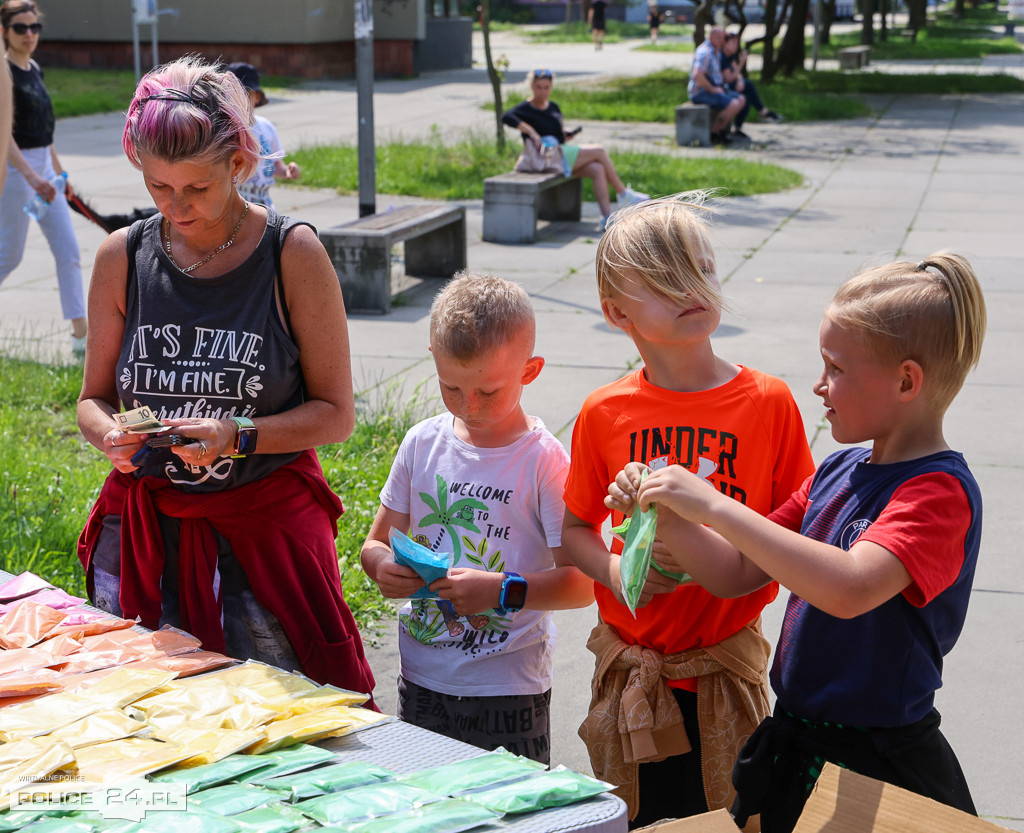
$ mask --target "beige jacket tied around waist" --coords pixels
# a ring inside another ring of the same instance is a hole
[[[656,761],[691,751],[681,712],[665,680],[697,678],[702,765],[706,800],[710,810],[730,807],[735,794],[731,781],[732,766],[742,744],[769,712],[766,672],[771,647],[761,633],[760,618],[716,645],[665,656],[655,650],[625,643],[611,626],[599,622],[588,639],[588,647],[597,657],[590,710],[578,733],[587,746],[595,776],[617,786],[614,792],[626,802],[630,820],[638,813],[637,764]]]

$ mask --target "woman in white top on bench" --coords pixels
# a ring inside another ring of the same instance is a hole
[[[601,231],[605,228],[612,210],[609,195],[609,185],[616,191],[618,208],[648,199],[649,195],[634,190],[622,182],[605,148],[598,144],[571,145],[566,142],[579,133],[582,128],[566,132],[560,107],[550,99],[554,73],[549,69],[533,69],[527,75],[526,81],[531,94],[527,99],[506,112],[502,117],[503,123],[520,131],[524,141],[533,141],[540,150],[542,136],[549,135],[556,137],[562,146],[563,152],[574,176],[592,179],[594,192],[602,214]]]

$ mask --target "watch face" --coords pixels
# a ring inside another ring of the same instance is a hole
[[[525,605],[527,588],[528,584],[526,580],[520,577],[509,577],[504,581],[503,592],[502,607],[508,610],[521,610]]]
[[[256,448],[258,433],[256,428],[239,428],[238,432],[237,441],[238,453],[245,455],[254,453]]]

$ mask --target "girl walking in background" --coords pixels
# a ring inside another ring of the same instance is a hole
[[[9,0],[0,7],[0,22],[13,84],[14,119],[12,141],[9,146],[6,182],[0,201],[0,284],[19,266],[23,256],[30,219],[23,209],[36,193],[51,205],[38,221],[55,258],[63,317],[71,322],[73,353],[85,354],[86,306],[79,251],[66,198],[51,182],[63,172],[53,144],[55,120],[51,101],[43,81],[43,71],[31,57],[38,46],[42,25],[38,8],[34,0]]]

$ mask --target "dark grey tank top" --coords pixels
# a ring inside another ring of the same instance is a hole
[[[276,302],[277,265],[285,236],[297,223],[270,210],[264,235],[252,254],[240,266],[216,278],[194,278],[178,270],[161,247],[161,214],[135,223],[128,232],[129,265],[125,332],[117,368],[117,389],[125,410],[147,405],[161,418],[198,418],[259,417],[287,411],[304,401],[298,348],[279,318]],[[185,491],[217,491],[253,482],[295,458],[299,454],[255,454],[241,459],[221,458],[210,466],[192,467],[164,448],[158,458],[135,473],[166,478]]]

